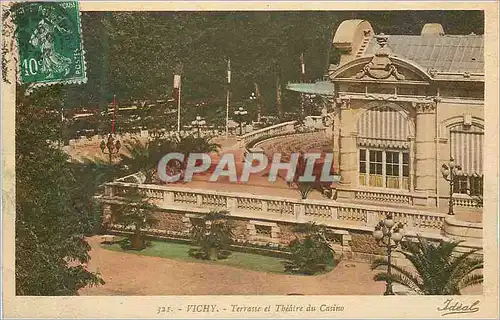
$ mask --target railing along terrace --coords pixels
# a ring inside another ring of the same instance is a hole
[[[255,219],[260,219],[293,223],[315,222],[338,228],[363,230],[367,231],[372,230],[379,221],[388,214],[392,214],[395,220],[403,222],[410,233],[417,231],[422,234],[439,235],[442,229],[446,214],[413,210],[405,208],[390,208],[370,205],[346,203],[329,200],[296,199],[271,196],[231,192],[223,192],[200,189],[189,189],[172,186],[115,182],[110,182],[105,185],[104,201],[117,200],[126,195],[127,190],[138,188],[147,196],[151,198],[159,208],[178,211],[206,213],[212,210],[228,210],[232,216]]]
[[[241,147],[245,147],[249,142],[264,138],[271,137],[277,135],[288,133],[293,133],[295,130],[294,126],[296,122],[294,119],[294,121],[290,121],[263,128],[243,135],[238,138],[240,148]]]

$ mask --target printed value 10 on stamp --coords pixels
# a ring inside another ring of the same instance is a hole
[[[34,87],[60,83],[65,84],[78,84],[87,82],[83,44],[82,39],[79,7],[77,1],[68,1],[66,2],[30,2],[18,3],[14,5],[14,20],[16,27],[16,36],[18,48],[18,81],[22,84],[30,84]]]

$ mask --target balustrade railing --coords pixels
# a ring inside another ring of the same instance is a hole
[[[417,230],[434,233],[439,233],[442,228],[446,214],[414,210],[405,208],[380,208],[379,206],[338,202],[330,200],[306,200],[240,193],[222,192],[198,189],[188,189],[172,186],[139,184],[119,182],[105,183],[105,200],[113,198],[126,196],[128,189],[137,188],[153,199],[160,208],[181,210],[197,212],[207,212],[213,210],[227,210],[234,216],[260,218],[277,221],[290,222],[316,222],[334,226],[367,230],[373,228],[386,214],[391,214],[395,220],[404,223],[409,230]]]
[[[483,206],[481,199],[478,197],[473,197],[466,194],[453,194],[453,204],[456,206],[464,207],[469,208],[482,208]]]
[[[355,193],[355,199],[362,200],[375,201],[390,202],[399,204],[403,204],[412,205],[412,198],[411,194],[408,194],[401,190],[391,192],[386,190],[382,191],[364,190],[356,190]]]
[[[291,133],[295,132],[294,126],[297,121],[289,121],[260,129],[243,135],[238,138],[239,143],[240,147],[245,147],[249,142],[257,140],[282,134]]]

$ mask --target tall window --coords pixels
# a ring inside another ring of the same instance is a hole
[[[382,172],[383,164],[382,155],[383,155],[382,151],[378,151],[374,150],[375,151],[369,151],[369,185],[371,186],[378,187],[382,187],[383,185],[383,170]]]
[[[453,193],[468,194],[472,196],[483,196],[483,176],[477,175],[470,175],[472,176],[465,175],[455,176],[455,180],[453,186]]]
[[[363,149],[359,149],[359,184],[367,186],[388,188],[395,189],[409,189],[409,155],[407,151],[385,150]]]
[[[464,118],[464,123],[459,123],[450,127],[450,155],[454,158],[456,163],[462,167],[462,175],[455,178],[454,188],[453,193],[468,194],[472,196],[478,196],[483,194],[483,170],[484,132],[483,128],[470,122],[466,122]]]
[[[400,172],[400,158],[399,160],[400,152],[386,151],[386,186],[389,188],[400,188],[399,182]]]

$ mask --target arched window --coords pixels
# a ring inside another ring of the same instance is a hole
[[[357,138],[359,161],[359,184],[364,186],[379,187],[397,189],[404,189],[408,190],[410,186],[410,164],[409,149],[410,145],[408,139],[413,133],[412,126],[405,113],[395,108],[388,106],[376,106],[365,111],[358,120],[357,125]]]
[[[460,193],[469,194],[475,196],[482,195],[483,191],[483,165],[484,131],[482,127],[476,124],[468,122],[452,124],[449,128],[450,144],[450,154],[454,159],[457,164],[461,166],[462,175],[456,177],[454,185],[454,193]]]

